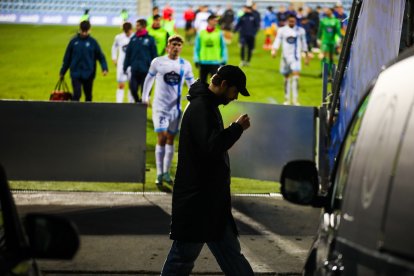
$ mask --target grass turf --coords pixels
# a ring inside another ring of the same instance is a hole
[[[77,31],[77,26],[21,25],[0,24],[0,36],[3,40],[0,44],[0,99],[47,100],[57,81],[65,49],[70,39]],[[280,104],[284,101],[283,78],[279,71],[280,54],[273,60],[269,52],[261,48],[264,37],[263,30],[257,35],[256,45],[250,67],[242,67],[247,77],[247,87],[252,96],[248,98],[239,97],[239,101]],[[122,31],[117,27],[93,27],[91,35],[96,38],[105,54],[109,68],[109,74],[105,77],[101,75],[99,67],[93,90],[93,102],[115,102],[116,80],[116,69],[111,60],[111,47],[115,35]],[[134,183],[116,183],[52,182],[12,181],[12,188],[19,189],[78,190],[118,191],[142,191],[142,185]],[[315,57],[308,66],[303,66],[300,81],[299,100],[302,105],[311,106],[319,106],[321,102],[321,93],[322,81],[318,76],[320,72],[320,61]],[[272,193],[280,191],[278,182],[261,181],[246,179],[232,178],[232,192],[239,193]],[[154,152],[156,136],[152,129],[151,112],[147,112],[149,122],[147,130],[147,158],[146,191],[155,191],[155,167]],[[228,64],[238,65],[240,61],[240,52],[237,41],[238,35],[234,35],[232,44],[228,46],[229,58]],[[182,57],[192,62],[192,56],[193,47],[189,45],[184,45]],[[198,70],[193,66],[194,75],[198,77]],[[70,86],[69,71],[66,75],[66,80]],[[176,158],[173,163],[173,173],[176,165]],[[183,97],[183,107],[188,103]]]

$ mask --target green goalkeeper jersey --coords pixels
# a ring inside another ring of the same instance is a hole
[[[337,18],[333,17],[324,17],[320,22],[318,33],[318,39],[320,39],[323,45],[324,44],[335,44],[338,36],[341,37],[341,32],[340,22]]]

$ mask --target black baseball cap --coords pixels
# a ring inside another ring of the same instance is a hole
[[[232,85],[236,86],[239,92],[244,96],[251,96],[246,88],[246,77],[244,73],[238,66],[228,65],[224,65],[218,68],[217,75],[221,76],[222,80],[226,80]]]

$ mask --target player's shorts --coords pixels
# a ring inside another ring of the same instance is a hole
[[[272,24],[271,26],[266,28],[265,31],[265,35],[268,36],[276,36],[277,30],[276,24]]]
[[[127,70],[127,74],[126,75],[123,71],[123,64],[119,64],[117,67],[117,82],[122,83],[124,83],[128,81],[129,79],[130,74],[129,73],[130,72],[130,66]],[[129,74],[129,75],[128,77],[128,73]]]
[[[335,43],[322,43],[321,46],[321,50],[322,52],[335,53],[336,49]]]
[[[179,132],[179,126],[181,118],[181,112],[177,108],[173,108],[171,111],[153,109],[152,117],[154,126],[154,130],[156,133],[166,131],[171,134],[175,134]]]
[[[296,59],[294,58],[290,58],[282,57],[281,59],[280,68],[280,72],[281,74],[286,75],[290,74],[293,72],[300,72],[301,70],[301,62],[300,58]]]

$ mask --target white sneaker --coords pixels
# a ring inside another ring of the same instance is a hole
[[[288,101],[284,101],[284,103],[282,104],[286,105],[290,105],[290,102]]]

